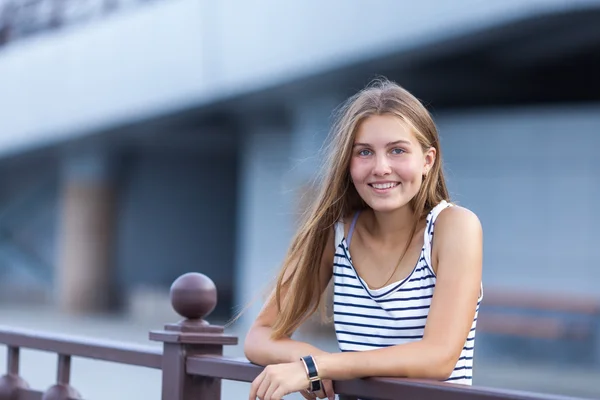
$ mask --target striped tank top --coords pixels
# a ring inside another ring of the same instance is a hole
[[[358,214],[354,216],[347,238],[345,238],[343,221],[335,224],[335,237],[336,249],[334,261],[334,321],[337,340],[341,351],[363,351],[401,344],[422,339],[427,318],[436,283],[436,277],[431,266],[431,250],[435,221],[440,212],[452,204],[442,201],[427,215],[424,242],[418,262],[409,276],[402,280],[378,289],[370,289],[353,267],[349,246]],[[457,363],[447,382],[471,385],[476,324],[481,298],[480,294],[474,319],[469,333]]]

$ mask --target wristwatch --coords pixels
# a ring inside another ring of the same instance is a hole
[[[305,367],[306,371],[309,381],[309,392],[316,392],[321,390],[321,381],[318,375],[318,370],[314,358],[310,355],[306,356],[301,358],[301,359]]]

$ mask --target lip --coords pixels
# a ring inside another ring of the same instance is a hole
[[[397,181],[375,181],[377,182],[372,182],[368,183],[368,185],[371,189],[377,193],[386,193],[397,188],[401,183]],[[376,184],[386,184],[388,183],[392,183],[396,184],[395,186],[388,188],[382,189],[376,188],[371,185]]]
[[[395,183],[399,184],[401,182],[395,181],[389,181],[385,180],[387,181],[380,181],[368,182],[369,185],[376,184],[380,184]]]

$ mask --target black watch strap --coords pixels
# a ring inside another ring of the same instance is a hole
[[[321,390],[321,381],[318,375],[317,367],[313,357],[309,355],[301,358],[305,366],[307,374],[310,384],[309,391],[316,392]]]

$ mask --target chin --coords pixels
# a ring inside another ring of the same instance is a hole
[[[399,202],[389,202],[373,201],[375,202],[370,202],[369,206],[376,212],[387,213],[393,212],[398,210],[408,205],[409,201],[403,202],[405,201]]]

